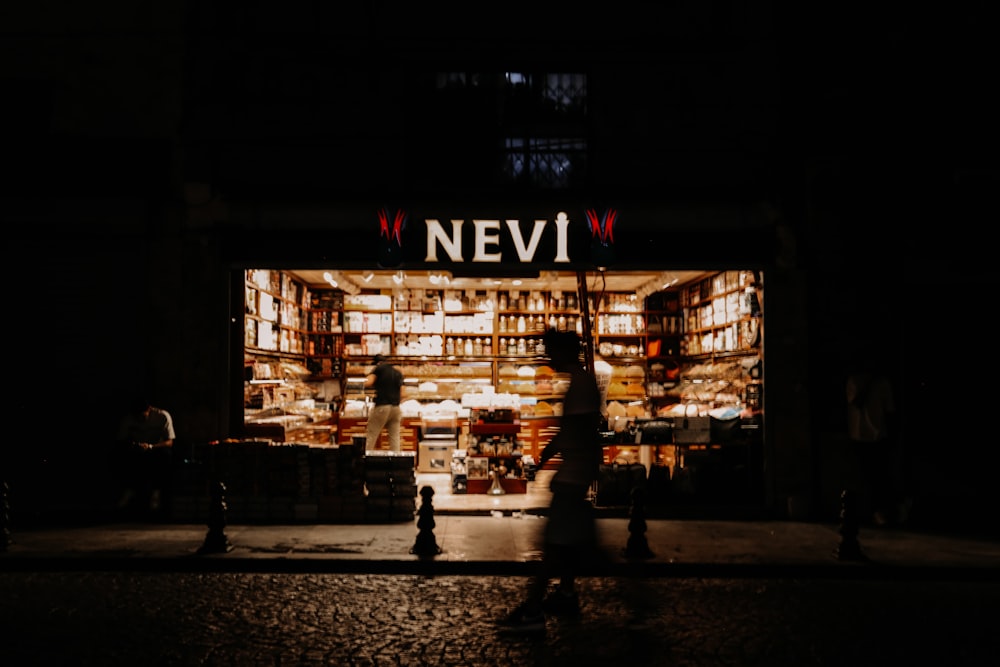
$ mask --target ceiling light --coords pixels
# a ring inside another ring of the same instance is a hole
[[[362,276],[363,281],[366,283],[370,283],[371,281],[374,277],[374,273],[370,271],[369,271]]]
[[[395,284],[400,285],[404,282],[405,278],[405,273],[401,270],[392,275],[392,279]]]

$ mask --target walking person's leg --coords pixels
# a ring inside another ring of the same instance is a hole
[[[585,560],[595,558],[597,554],[596,524],[592,506],[586,498],[587,488],[574,485],[557,486],[558,499],[553,495],[553,515],[560,518],[550,535],[547,549],[559,580],[558,587],[543,600],[543,608],[547,613],[567,615],[579,614],[579,601],[575,584]]]
[[[560,494],[554,488],[550,507],[549,514],[542,532],[542,543],[543,555],[541,561],[536,563],[536,571],[530,579],[525,598],[501,623],[508,628],[516,631],[545,632],[545,618],[543,604],[552,578],[558,575],[560,568],[559,558],[563,555],[552,548],[551,538],[554,531],[558,531],[563,518],[560,508],[565,506],[560,500]]]

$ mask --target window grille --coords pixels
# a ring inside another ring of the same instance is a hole
[[[588,151],[586,130],[587,96],[587,75],[582,73],[547,73],[512,71],[492,74],[466,71],[442,71],[435,74],[433,85],[445,101],[450,94],[477,91],[477,95],[495,95],[500,116],[482,121],[499,122],[498,146],[503,147],[502,163],[502,179],[509,185],[520,188],[541,189],[565,189],[583,185]]]
[[[586,141],[581,138],[550,138],[528,137],[526,138],[506,138],[505,174],[514,182],[536,188],[563,189],[572,187],[584,170],[586,157]]]
[[[582,181],[586,164],[587,142],[583,134],[586,109],[586,75],[577,73],[544,73],[506,72],[505,77],[505,111],[503,120],[505,155],[504,165],[506,177],[513,183],[531,188],[558,189],[570,188]]]

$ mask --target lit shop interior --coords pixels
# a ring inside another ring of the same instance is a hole
[[[545,329],[575,330],[590,344],[580,358],[594,370],[606,400],[605,463],[641,463],[649,474],[659,468],[675,481],[684,468],[731,447],[740,450],[733,458],[744,461],[741,476],[718,465],[719,480],[701,479],[702,486],[747,485],[759,476],[759,444],[763,434],[763,274],[752,270],[700,271],[544,271],[531,278],[454,277],[448,272],[424,270],[301,270],[251,269],[245,270],[244,438],[320,448],[362,445],[372,394],[362,386],[376,354],[384,354],[404,373],[402,449],[412,455],[418,484],[436,474],[435,488],[458,494],[526,493],[536,474],[535,461],[558,426],[567,380],[548,365],[542,340]],[[384,434],[370,457],[389,448]]]

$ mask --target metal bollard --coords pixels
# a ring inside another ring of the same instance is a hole
[[[623,554],[629,558],[652,558],[655,554],[650,550],[646,536],[647,524],[645,517],[645,495],[643,489],[636,487],[631,490],[630,498],[631,502],[629,512],[630,517],[628,528],[630,534]]]
[[[433,529],[436,524],[433,515],[434,511],[431,498],[434,494],[434,488],[426,484],[420,491],[422,501],[418,513],[419,517],[417,522],[418,532],[415,544],[411,549],[409,553],[424,556],[434,556],[443,552],[437,544]]]
[[[226,514],[227,506],[225,500],[226,487],[220,480],[212,485],[210,492],[211,501],[209,511],[208,531],[204,542],[197,554],[220,553],[227,553],[233,548],[224,532],[226,524]]]
[[[859,524],[855,499],[853,494],[846,489],[841,492],[841,507],[840,516],[841,522],[839,530],[841,540],[835,552],[836,559],[844,561],[867,561],[868,559],[862,551],[858,540]]]
[[[5,481],[0,481],[0,551],[6,552],[8,546],[14,543],[10,529],[11,524],[10,509],[10,493],[9,484]]]

